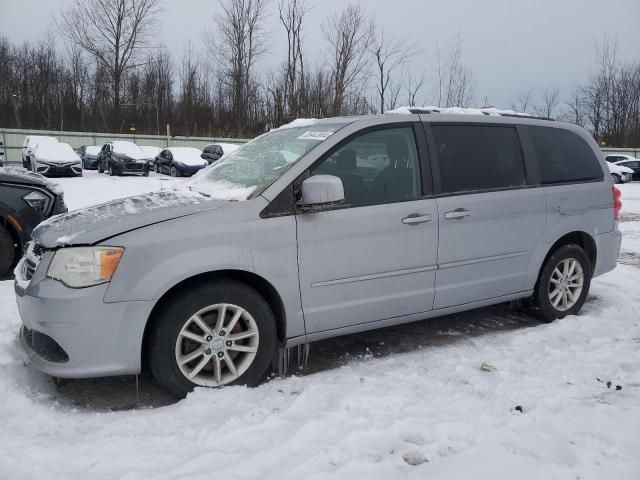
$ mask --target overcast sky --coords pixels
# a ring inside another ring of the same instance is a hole
[[[550,86],[558,87],[565,96],[573,85],[584,80],[592,72],[596,47],[606,34],[618,40],[618,58],[624,61],[640,61],[640,0],[367,0],[360,3],[393,36],[417,42],[424,51],[412,61],[417,72],[426,69],[428,75],[433,77],[433,61],[436,43],[443,45],[460,31],[465,41],[463,60],[476,77],[475,104],[481,106],[487,96],[488,104],[508,108],[512,99],[524,91],[534,88],[540,90]],[[213,18],[219,10],[217,0],[164,0],[163,26],[159,40],[167,45],[176,60],[180,58],[189,40],[197,47],[202,46],[202,31],[214,27]],[[47,29],[54,29],[52,20],[70,0],[0,0],[0,32],[14,42],[38,40]],[[310,58],[321,59],[324,45],[320,25],[328,14],[343,9],[347,0],[306,0],[312,9],[308,16],[305,32],[305,51]],[[266,23],[271,35],[271,53],[261,61],[263,67],[273,66],[286,56],[285,38],[276,13],[277,0],[271,0],[271,14]],[[423,96],[425,101],[431,101],[428,88]]]

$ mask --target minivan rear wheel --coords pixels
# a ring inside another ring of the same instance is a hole
[[[547,259],[543,267],[536,285],[533,300],[534,311],[542,321],[549,322],[570,315],[577,314],[583,306],[589,291],[592,274],[591,262],[582,248],[577,245],[564,245],[551,254]]]
[[[232,281],[217,281],[197,286],[188,292],[177,295],[164,307],[157,318],[150,336],[149,361],[152,373],[161,386],[179,398],[183,398],[195,387],[221,387],[231,385],[257,386],[269,372],[277,341],[274,315],[268,304],[258,292],[243,283]]]

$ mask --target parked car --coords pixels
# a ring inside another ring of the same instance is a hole
[[[56,143],[40,142],[31,150],[31,168],[34,173],[38,173],[45,176],[82,176],[83,173],[82,168],[81,159],[69,144],[57,142]]]
[[[255,139],[196,177],[183,191],[164,190],[74,212],[38,226],[33,235],[40,256],[28,253],[23,260],[36,266],[18,277],[15,288],[22,321],[20,341],[36,369],[58,377],[89,377],[140,373],[144,361],[160,384],[179,397],[196,386],[257,385],[277,362],[283,363],[288,349],[330,337],[428,318],[519,299],[546,322],[579,312],[588,294],[591,279],[615,268],[621,241],[618,225],[621,202],[597,145],[586,130],[566,123],[511,116],[423,113],[325,119],[277,129]]]
[[[101,148],[100,146],[84,146],[84,145],[78,148],[78,155],[80,156],[82,163],[82,168],[86,170],[98,170],[98,156],[100,152]]]
[[[165,173],[174,177],[181,176],[191,176],[210,164],[201,158],[202,151],[196,148],[188,147],[172,147],[161,151],[155,160],[155,171],[158,173]]]
[[[605,157],[605,159],[610,163],[616,163],[627,160],[638,160],[634,157],[629,155],[623,154],[610,154]]]
[[[55,137],[47,136],[39,136],[31,135],[25,137],[21,151],[22,163],[23,168],[33,170],[32,162],[31,159],[33,154],[33,150],[40,144],[56,144],[60,142]]]
[[[0,167],[4,166],[5,160],[5,149],[4,144],[1,140],[0,143]]]
[[[607,163],[610,173],[613,179],[615,184],[626,183],[632,181],[634,171],[628,167],[617,164]]]
[[[201,157],[207,161],[209,165],[217,161],[224,155],[224,151],[221,145],[215,144],[211,144],[204,147]]]
[[[5,277],[16,264],[22,253],[23,249],[30,240],[32,231],[39,223],[53,215],[63,213],[67,211],[61,187],[40,175],[32,173],[24,169],[4,167],[0,169],[0,277]]]
[[[140,147],[150,160],[149,163],[150,167],[154,167],[155,158],[162,150],[162,148],[154,146],[140,146]]]
[[[615,165],[627,168],[632,170],[632,180],[639,181],[640,179],[640,159],[629,159],[616,162]]]
[[[138,173],[148,177],[149,173],[149,157],[143,150],[134,143],[129,141],[114,141],[108,143],[103,146],[98,156],[98,169],[99,173],[108,172],[111,176],[118,175],[122,175],[126,173]]]

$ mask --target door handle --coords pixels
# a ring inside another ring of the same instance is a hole
[[[471,211],[461,208],[451,211],[445,213],[444,216],[445,219],[462,219],[471,215]]]
[[[428,214],[420,214],[414,213],[402,219],[402,223],[408,225],[416,225],[424,223],[432,222],[432,216]]]

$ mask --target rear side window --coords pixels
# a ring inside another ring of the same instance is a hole
[[[512,127],[477,125],[432,125],[438,158],[442,193],[449,193],[518,187],[526,184],[524,163],[521,146],[516,129]]]
[[[598,180],[603,180],[603,173],[599,161],[587,143],[575,133],[563,129],[542,127],[529,127],[530,134],[536,154],[540,170],[542,184],[554,184]]]

